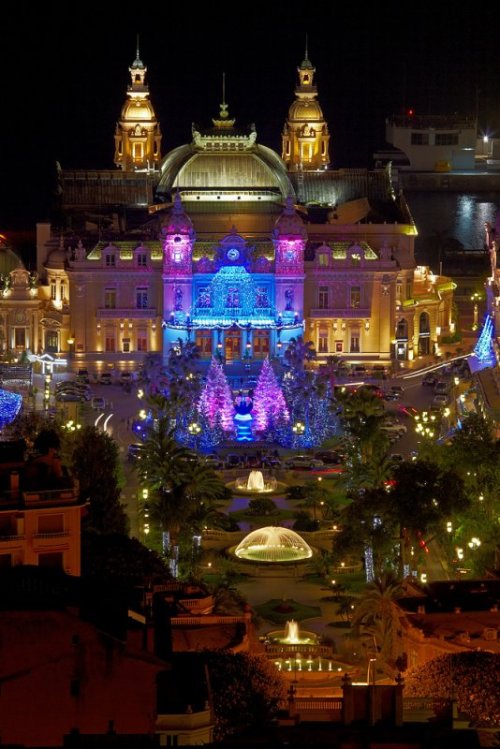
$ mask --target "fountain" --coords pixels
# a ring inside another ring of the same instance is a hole
[[[285,629],[270,632],[266,635],[265,644],[266,655],[283,677],[289,679],[300,682],[305,681],[309,684],[316,682],[335,682],[346,672],[353,676],[357,673],[358,667],[351,664],[334,659],[334,650],[331,645],[323,644],[319,635],[310,631],[300,630],[298,622],[291,620],[286,622]]]
[[[279,491],[283,491],[286,487],[285,483],[280,482],[273,476],[266,478],[261,470],[252,469],[247,476],[235,478],[236,480],[227,484],[228,488],[235,491],[252,494],[275,493]]]
[[[238,558],[246,561],[272,563],[295,562],[311,558],[313,554],[312,549],[296,532],[286,528],[274,526],[268,526],[253,531],[246,536],[235,549],[234,553]]]
[[[253,492],[253,491],[261,493],[266,491],[266,489],[262,472],[257,470],[252,470],[249,475],[247,483],[246,490]]]

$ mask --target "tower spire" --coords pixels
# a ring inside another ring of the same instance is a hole
[[[228,106],[226,99],[226,80],[225,71],[222,74],[222,101],[220,105],[219,117],[212,119],[214,126],[218,128],[232,128],[234,124],[235,120],[233,119],[229,119]]]
[[[122,108],[121,115],[115,131],[115,164],[125,170],[153,170],[160,160],[161,132],[153,107],[149,99],[149,89],[146,83],[147,68],[140,58],[139,34],[136,34],[136,56],[129,68],[131,82],[127,89],[127,99]]]
[[[305,57],[297,70],[299,79],[298,85],[295,90],[296,98],[289,110],[289,114],[282,135],[282,157],[286,164],[288,169],[293,171],[314,170],[327,167],[330,162],[328,151],[329,139],[328,127],[317,99],[317,88],[314,82],[315,69],[308,56],[308,34],[305,38]]]

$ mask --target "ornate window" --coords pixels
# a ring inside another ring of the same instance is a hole
[[[109,287],[104,289],[104,305],[105,309],[116,309],[116,288],[112,287]]]
[[[226,297],[226,308],[232,309],[240,307],[240,296],[238,287],[234,286],[235,287],[228,287]]]
[[[321,326],[319,330],[318,345],[318,353],[328,353],[328,328],[325,326]]]
[[[58,335],[57,331],[52,330],[48,330],[45,335],[45,350],[53,353],[58,352],[59,348],[58,343]]]
[[[198,294],[196,306],[199,308],[211,308],[212,304],[211,291],[209,286],[203,286],[198,289]]]
[[[419,335],[430,335],[430,318],[428,312],[424,312],[420,314],[419,325]]]
[[[138,252],[136,255],[136,263],[138,267],[147,267],[148,256],[147,253],[143,252]]]
[[[108,267],[115,267],[116,265],[116,257],[115,253],[107,253],[105,256],[105,266]]]
[[[354,286],[350,288],[350,307],[354,309],[358,309],[361,305],[361,286]]]
[[[114,329],[107,329],[105,335],[105,352],[115,352],[116,348],[115,339],[115,333]]]
[[[261,286],[256,288],[256,308],[267,308],[271,305],[269,303],[268,292],[268,288],[264,286]]]
[[[148,287],[136,287],[136,309],[148,309]]]
[[[319,309],[329,309],[329,291],[328,287],[323,286],[319,288]]]
[[[360,353],[360,333],[358,329],[352,329],[350,333],[350,353]]]
[[[253,334],[253,353],[256,358],[264,358],[269,355],[270,339],[270,335],[269,331],[265,330],[255,330]]]
[[[195,336],[195,342],[200,352],[200,356],[203,358],[209,358],[212,354],[212,330],[197,330]]]

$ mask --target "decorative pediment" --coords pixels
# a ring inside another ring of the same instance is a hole
[[[50,318],[46,317],[48,318],[43,318],[40,320],[40,324],[44,327],[49,328],[60,328],[62,324],[60,320],[58,320],[53,317]]]

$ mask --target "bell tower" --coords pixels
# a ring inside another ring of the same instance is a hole
[[[330,137],[327,124],[317,98],[317,88],[314,84],[314,75],[316,71],[308,57],[308,51],[306,41],[305,57],[298,69],[299,83],[295,90],[296,98],[289,109],[288,118],[285,123],[282,135],[282,158],[289,171],[302,171],[315,170],[327,168],[330,162],[329,151],[329,141]]]
[[[149,89],[145,82],[147,69],[139,56],[139,46],[137,42],[136,58],[129,69],[132,81],[127,90],[127,99],[122,108],[120,119],[116,125],[115,136],[115,150],[114,161],[116,166],[126,171],[149,171],[156,168],[161,158],[161,135],[160,126],[149,98]]]

